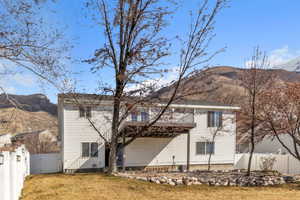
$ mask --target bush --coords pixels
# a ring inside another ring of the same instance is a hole
[[[272,156],[263,156],[265,157],[261,157],[260,160],[260,169],[264,171],[269,171],[273,170],[274,165],[276,161],[276,157]]]

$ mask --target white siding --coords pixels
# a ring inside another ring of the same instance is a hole
[[[139,138],[125,148],[125,166],[138,166],[173,165],[185,165],[187,161],[187,134],[183,134],[173,138]],[[226,132],[223,133],[216,137],[215,142],[215,153],[211,159],[211,163],[216,164],[234,164],[235,146],[235,114],[230,112],[224,112],[223,118],[229,119],[223,122],[227,124]],[[190,164],[207,164],[208,160],[208,155],[196,155],[196,142],[201,141],[210,141],[212,138],[212,133],[208,127],[207,129],[207,111],[201,110],[195,113],[194,120],[197,126],[190,131],[191,136],[190,149]],[[174,163],[173,162],[173,156],[175,156]]]
[[[79,112],[78,107],[69,105],[65,106],[63,111],[64,115],[64,124],[63,131],[64,129],[63,144],[63,168],[66,169],[92,168],[103,168],[105,164],[105,145],[103,139],[101,139],[97,132],[92,128],[89,122],[86,118],[79,118]],[[109,119],[106,119],[111,116],[111,112],[107,111],[101,111],[98,109],[92,108],[92,118],[91,120],[95,121],[99,129],[109,135],[110,129],[110,123],[108,123]],[[81,158],[81,142],[98,142],[99,146],[98,158]]]
[[[87,119],[83,118],[79,118],[78,106],[65,105],[61,110],[62,116],[59,123],[63,123],[62,132],[63,169],[94,168],[103,168],[105,165],[105,144],[96,131],[92,128]],[[125,166],[132,166],[170,165],[173,165],[173,156],[175,156],[174,161],[176,165],[185,165],[187,158],[187,134],[182,134],[174,138],[139,138],[125,148]],[[226,121],[228,126],[225,132],[216,138],[215,143],[215,153],[212,157],[211,162],[217,164],[233,164],[235,152],[235,116],[234,112],[225,111],[222,118],[232,118]],[[198,125],[190,131],[191,138],[190,149],[190,164],[207,164],[208,155],[196,155],[196,141],[207,141],[211,140],[212,134],[209,128],[207,128],[207,110],[201,109],[197,109],[194,115],[194,122]],[[112,110],[108,109],[104,109],[99,107],[92,109],[92,120],[96,122],[98,128],[109,138],[111,127]],[[96,141],[99,143],[99,153],[98,158],[81,158],[81,142],[94,142]]]

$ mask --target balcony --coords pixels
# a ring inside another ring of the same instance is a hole
[[[187,134],[191,128],[197,127],[194,121],[194,115],[192,111],[186,112],[186,110],[178,110],[169,110],[154,124],[150,127],[145,130],[139,137],[174,137],[180,134]],[[142,128],[146,128],[148,124],[152,122],[156,118],[159,111],[155,110],[147,111],[143,110],[143,111],[132,113],[124,124],[122,130],[124,134],[128,137],[134,137]]]

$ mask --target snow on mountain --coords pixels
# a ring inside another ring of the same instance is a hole
[[[277,64],[279,65],[274,66],[274,68],[288,70],[286,71],[291,71],[300,72],[300,57],[297,57],[289,61],[282,64]]]

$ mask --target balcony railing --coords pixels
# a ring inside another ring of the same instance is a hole
[[[161,123],[163,122],[170,123],[194,123],[194,114],[189,112],[190,113],[174,112],[167,112],[157,121]],[[149,112],[151,113],[145,112],[142,112],[138,113],[134,113],[130,115],[127,121],[142,122],[152,121],[156,118],[158,113],[156,112]]]

